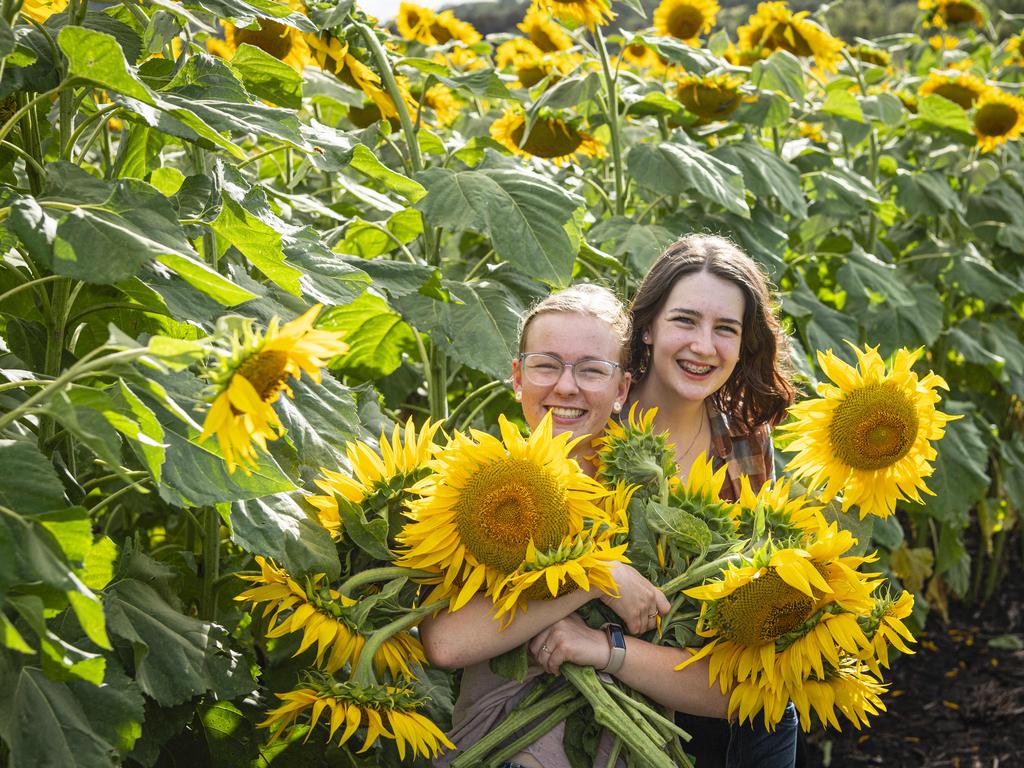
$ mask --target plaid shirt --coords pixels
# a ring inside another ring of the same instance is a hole
[[[708,413],[711,436],[711,448],[714,455],[713,466],[715,470],[727,464],[727,476],[720,495],[724,499],[730,501],[738,500],[741,488],[740,475],[747,475],[752,488],[756,492],[767,481],[775,479],[774,452],[769,426],[763,424],[747,435],[731,433],[726,415],[709,407]]]

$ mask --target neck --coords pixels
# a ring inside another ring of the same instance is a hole
[[[681,400],[673,394],[663,395],[657,392],[649,379],[634,388],[635,399],[640,409],[647,410],[657,406],[658,412],[654,421],[656,429],[669,432],[672,440],[678,444],[687,442],[700,428],[704,418],[705,401],[691,401]]]

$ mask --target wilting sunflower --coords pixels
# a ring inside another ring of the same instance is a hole
[[[715,23],[720,7],[716,0],[662,0],[654,13],[653,19],[655,31],[660,35],[673,37],[693,45],[697,44],[701,35],[709,32]]]
[[[606,25],[616,16],[611,10],[609,0],[533,0],[531,7],[543,11],[564,22],[584,26],[589,29]]]
[[[321,379],[321,369],[330,359],[346,352],[349,347],[341,340],[342,332],[312,329],[322,305],[315,305],[300,317],[280,327],[278,318],[273,318],[265,334],[253,331],[250,322],[231,336],[231,348],[220,355],[210,374],[215,391],[199,437],[199,443],[215,434],[223,457],[231,474],[240,466],[247,475],[256,462],[255,444],[266,452],[266,442],[282,436],[284,428],[272,406],[283,390],[292,397],[287,378],[299,379],[303,371],[317,384]]]
[[[490,135],[514,154],[523,157],[536,157],[551,161],[559,165],[575,160],[578,156],[601,157],[607,154],[604,146],[591,135],[577,128],[570,122],[558,116],[542,117],[536,120],[529,135],[524,138],[527,117],[520,111],[510,108],[490,126]]]
[[[574,45],[572,39],[562,27],[552,19],[551,15],[535,6],[531,6],[527,11],[523,19],[517,26],[538,49],[546,53],[554,52],[569,49]]]
[[[510,84],[514,88],[519,87],[530,88],[546,78],[552,84],[577,68],[584,58],[579,54],[571,51],[558,51],[547,54],[526,38],[515,37],[499,45],[495,55],[495,62],[499,69],[514,68],[518,80]]]
[[[842,41],[832,36],[816,23],[807,19],[809,12],[804,11],[794,14],[784,2],[763,2],[758,4],[756,13],[748,19],[748,23],[738,29],[738,49],[772,51],[781,49],[802,57],[813,57],[818,67],[825,71],[835,72],[839,58],[838,53],[844,47]]]
[[[917,642],[903,622],[913,612],[914,598],[910,592],[904,590],[899,597],[894,599],[887,594],[879,598],[871,615],[862,621],[867,635],[871,640],[871,648],[865,653],[861,654],[861,661],[868,666],[877,677],[881,677],[881,667],[890,667],[888,649],[890,645],[907,655],[915,653],[907,644]]]
[[[843,511],[857,503],[862,518],[871,513],[883,517],[893,514],[897,500],[909,499],[922,503],[919,491],[931,494],[923,479],[934,471],[930,462],[937,454],[930,442],[942,438],[946,422],[956,419],[934,408],[940,397],[935,389],[949,389],[944,379],[931,372],[920,378],[911,368],[922,352],[899,349],[889,370],[875,347],[855,348],[859,367],[852,367],[830,352],[817,354],[820,367],[835,384],[818,384],[819,398],[802,401],[789,408],[795,420],[778,429],[796,437],[784,450],[797,453],[786,467],[816,487],[826,482],[822,500],[826,501],[843,491]]]
[[[675,86],[675,97],[693,114],[705,121],[723,120],[740,106],[743,98],[740,88],[743,82],[742,78],[725,73],[704,76],[688,73],[677,78]]]
[[[822,723],[842,730],[836,714],[836,709],[859,730],[862,724],[869,725],[869,715],[876,715],[886,709],[880,697],[885,692],[886,686],[874,679],[863,666],[851,658],[846,658],[837,666],[828,668],[822,677],[806,679],[802,685],[786,691],[798,710],[801,725],[805,731],[809,731],[812,723],[811,714],[812,707]]]
[[[957,26],[967,24],[982,25],[985,19],[980,5],[973,0],[918,0],[919,9],[925,11],[924,27],[932,26],[944,29],[951,26]]]
[[[997,88],[990,88],[978,99],[973,117],[973,128],[977,138],[977,145],[982,152],[991,152],[1004,143],[1019,138],[1024,128],[1024,99],[1010,94]]]
[[[333,74],[345,84],[364,93],[373,103],[384,117],[390,118],[398,116],[398,111],[390,95],[381,85],[381,77],[369,67],[352,54],[349,44],[326,32],[319,35],[308,33],[305,38],[309,47],[311,59],[322,69]],[[414,109],[414,103],[408,89],[407,83],[403,77],[398,77],[399,90],[407,106]]]
[[[315,664],[330,674],[348,664],[356,665],[366,642],[357,625],[348,619],[358,602],[324,585],[325,576],[321,574],[307,579],[305,589],[283,569],[278,567],[270,560],[257,555],[256,560],[261,570],[260,576],[239,576],[257,585],[239,594],[234,600],[250,602],[254,605],[265,602],[263,617],[270,615],[266,637],[273,638],[302,631],[302,640],[294,655],[297,656],[316,644]],[[402,632],[386,639],[374,656],[373,665],[378,675],[387,670],[393,677],[413,675],[409,663],[425,664],[425,655],[419,640],[407,632]]]
[[[855,569],[866,559],[843,555],[856,542],[848,531],[841,531],[834,525],[818,533],[805,548],[763,549],[746,565],[729,567],[722,579],[684,592],[702,602],[697,633],[713,640],[676,668],[681,669],[706,656],[710,656],[709,677],[712,683],[717,679],[724,693],[735,683],[753,676],[773,686],[799,684],[809,671],[822,666],[822,659],[838,659],[840,653],[856,654],[870,645],[849,606],[860,608],[872,604],[869,596],[876,583],[872,575],[859,574]]]
[[[69,0],[24,0],[20,10],[21,14],[37,22],[42,23],[46,21],[51,15],[62,12],[67,6]]]
[[[611,536],[620,531],[607,529],[595,536],[589,533],[566,537],[557,547],[544,551],[539,550],[530,542],[522,565],[497,585],[493,595],[497,609],[493,618],[500,619],[507,614],[506,625],[512,620],[518,610],[526,610],[528,601],[557,597],[581,589],[588,592],[592,587],[599,587],[605,594],[615,597],[619,596],[618,588],[611,574],[610,564],[615,561],[629,562],[625,555],[626,545],[613,546]]]
[[[426,701],[407,685],[383,686],[379,685],[363,686],[353,682],[339,682],[328,676],[309,674],[301,687],[283,694],[274,694],[284,703],[270,712],[259,727],[271,729],[271,744],[289,731],[305,711],[309,709],[309,731],[313,730],[323,714],[328,713],[328,742],[333,741],[336,733],[345,725],[337,742],[340,748],[363,726],[367,729],[359,754],[369,750],[379,738],[394,740],[401,760],[405,759],[407,747],[411,757],[435,758],[442,748],[456,748],[432,721],[418,711]]]
[[[519,569],[532,545],[538,552],[557,548],[567,536],[583,532],[587,521],[604,519],[605,511],[594,503],[607,493],[601,485],[586,475],[569,456],[579,439],[570,441],[568,432],[552,437],[551,419],[548,415],[527,439],[521,436],[516,426],[499,416],[501,439],[475,430],[468,436],[457,432],[447,447],[439,451],[430,464],[435,474],[413,489],[422,496],[408,505],[409,522],[397,538],[404,549],[397,564],[412,568],[442,572],[443,576],[441,596],[452,597],[451,610],[457,610],[483,587],[491,594],[498,581]]]
[[[298,29],[279,22],[261,17],[257,22],[258,28],[250,28],[238,27],[228,22],[221,22],[224,29],[224,40],[210,38],[207,42],[207,51],[225,59],[231,59],[243,43],[259,48],[270,55],[288,65],[297,72],[301,73],[303,69],[310,61],[310,50],[304,33]],[[281,4],[289,7],[294,11],[305,14],[306,10],[305,5],[298,0],[282,0]]]
[[[403,432],[398,424],[394,426],[390,440],[381,432],[378,450],[361,441],[351,441],[346,446],[346,456],[351,467],[351,475],[321,467],[322,477],[313,481],[326,495],[307,496],[307,501],[318,509],[320,522],[329,530],[334,538],[340,537],[342,524],[337,499],[337,495],[355,504],[361,504],[370,497],[377,497],[377,507],[393,502],[399,504],[405,499],[407,490],[427,474],[427,463],[438,448],[433,441],[442,423],[425,423],[418,432],[411,418],[406,423]]]
[[[975,75],[951,71],[932,70],[918,92],[920,96],[935,94],[947,99],[966,109],[970,109],[975,103],[990,87],[983,79]]]

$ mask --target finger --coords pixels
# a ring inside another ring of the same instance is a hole
[[[655,599],[658,613],[663,616],[667,614],[671,608],[671,604],[666,595],[660,590],[656,591]]]
[[[549,647],[548,639],[550,632],[546,630],[534,637],[534,638],[530,643],[529,649],[534,658],[543,663],[542,656],[546,655],[542,650]]]

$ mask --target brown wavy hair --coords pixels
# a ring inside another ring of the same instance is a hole
[[[742,290],[745,299],[739,358],[732,375],[712,397],[712,402],[739,432],[749,432],[763,424],[774,425],[781,421],[796,395],[789,358],[789,341],[778,320],[776,303],[765,274],[758,264],[729,239],[716,235],[690,234],[670,245],[658,258],[643,279],[629,307],[632,323],[628,367],[635,381],[642,380],[650,361],[651,349],[643,340],[643,336],[663,308],[669,294],[679,279],[692,274],[706,272],[734,284]]]

